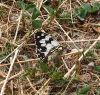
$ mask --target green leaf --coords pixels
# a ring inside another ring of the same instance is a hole
[[[80,13],[78,11],[80,10],[78,8],[74,8],[74,12],[76,16],[77,15]]]
[[[43,61],[38,61],[38,62],[40,69],[41,69],[45,72],[47,72],[49,69],[46,63],[42,62]]]
[[[55,79],[62,79],[64,75],[65,74],[61,74],[57,72],[53,72],[52,77],[53,81]]]
[[[93,6],[94,7],[95,6],[100,7],[100,3],[98,1],[94,3]]]
[[[80,19],[78,20],[84,21],[85,19],[80,16],[76,16]]]
[[[91,12],[91,8],[90,4],[87,4],[85,3],[80,6],[80,7],[84,9],[86,10],[84,11]]]
[[[86,16],[87,12],[85,9],[79,8],[81,9],[75,8],[74,7],[74,12],[77,17],[82,21],[84,21],[84,17]]]
[[[100,3],[99,2],[95,2],[93,5],[93,9],[95,7],[97,7],[98,11],[100,7]]]
[[[23,14],[25,13],[22,14],[23,18],[31,19],[31,16],[28,14]]]
[[[87,85],[89,86],[86,86],[82,88],[77,89],[76,93],[79,95],[82,94],[83,95],[87,94],[87,93],[91,88],[91,86]]]
[[[59,67],[61,64],[61,60],[58,58],[54,58],[53,62],[54,60],[54,64],[55,62],[57,67]]]
[[[4,54],[0,54],[0,61],[4,59],[6,56]]]
[[[51,6],[48,6],[44,5],[44,7],[48,10],[49,14],[54,15],[55,11]]]
[[[87,11],[81,8],[80,10],[79,8],[79,16],[83,18],[86,16],[87,12]]]
[[[50,71],[51,78],[54,80],[58,79],[62,79],[64,75],[65,74],[60,74],[57,69],[57,67],[53,67]]]
[[[90,13],[94,13],[98,11],[100,8],[100,3],[99,2],[95,2],[93,5],[92,9],[91,9]]]
[[[94,51],[92,51],[88,52],[85,56],[85,58],[86,58],[90,61],[94,61],[95,60]]]
[[[31,4],[27,6],[25,10],[28,11],[34,11],[34,10],[36,7],[36,5]]]
[[[40,28],[41,28],[42,24],[42,21],[38,20],[33,20],[32,23],[32,25],[35,29]]]
[[[12,46],[10,45],[12,44],[7,43],[5,44],[6,50],[10,50]]]
[[[7,56],[11,51],[11,46],[12,48],[11,44],[7,43],[5,45],[5,51],[4,51]]]
[[[32,68],[32,69],[28,67],[27,69],[26,67],[27,73],[22,76],[24,77],[28,77],[26,76],[34,77],[36,72],[37,72],[36,68]]]
[[[95,47],[96,49],[100,49],[100,42],[98,42]]]
[[[95,63],[94,65],[94,69],[99,72],[100,72],[100,66],[97,66]]]
[[[39,15],[40,13],[40,11],[36,8],[34,8],[34,11],[32,15],[32,20],[36,19]]]
[[[98,7],[94,7],[91,11],[91,13],[94,13],[98,11]]]
[[[17,1],[17,5],[23,10],[25,10],[25,5],[23,1]]]

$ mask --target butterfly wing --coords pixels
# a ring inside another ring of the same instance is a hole
[[[60,45],[56,40],[49,35],[43,32],[36,32],[34,35],[36,47],[36,51],[37,57],[41,59],[42,60],[44,60],[50,51],[52,49],[56,47],[59,47]]]

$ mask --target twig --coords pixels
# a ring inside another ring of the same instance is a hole
[[[73,24],[73,22],[72,12],[71,9],[72,11],[71,0],[70,1],[70,6],[71,16],[71,20]]]
[[[1,6],[5,7],[9,9],[10,7],[7,5],[3,3],[0,3],[0,7]]]
[[[4,93],[5,88],[9,78],[11,72],[14,64],[14,62],[17,56],[17,54],[19,50],[17,49],[16,49],[14,57],[11,63],[11,65],[9,69],[8,73],[4,82],[3,86],[2,86],[0,95],[3,95]]]
[[[91,39],[83,40],[85,39],[81,40],[75,40],[73,41],[74,43],[77,42],[75,43],[80,42],[86,42],[95,41],[99,41],[100,39],[99,40],[97,39]],[[60,41],[60,43],[71,43],[72,41]]]
[[[83,57],[83,55],[86,55],[89,51],[89,50],[94,47],[96,43],[100,40],[100,35],[95,42],[88,48],[90,49],[87,49],[84,53],[84,54],[80,55],[82,56],[78,59],[79,63],[82,59]],[[75,68],[76,66],[76,64],[74,64],[72,68],[65,74],[63,78],[65,79],[69,77],[69,76]]]
[[[10,77],[8,80],[8,81],[14,78],[20,76],[23,72],[24,74],[24,71],[20,71],[19,73],[15,75]],[[0,82],[0,85],[4,83],[6,81],[4,80]]]
[[[40,11],[41,5],[42,7],[43,0],[37,0],[37,7]]]
[[[26,62],[31,62],[32,61],[36,62],[40,59],[30,59],[28,60],[16,62],[13,63],[16,64],[20,64],[18,63],[22,64]],[[12,64],[8,63],[6,64],[4,64],[0,65],[0,67],[8,66]]]
[[[34,91],[36,94],[37,91],[33,86],[31,82],[27,76],[26,77],[26,78],[29,83],[31,87]],[[25,72],[21,64],[20,65],[21,69]],[[19,63],[19,60],[18,61]]]
[[[20,15],[18,19],[17,29],[16,30],[15,36],[13,42],[14,43],[15,43],[17,36],[20,23],[22,16],[22,11],[21,9]]]
[[[59,7],[59,8],[62,7],[63,4],[67,2],[67,0],[63,1],[62,3]]]
[[[72,40],[73,45],[79,50],[79,49],[73,41],[66,32],[57,21],[57,20],[54,19],[57,24],[61,29],[68,38],[71,42]]]
[[[69,71],[69,69],[62,56],[61,58],[67,70]]]
[[[25,41],[19,45],[17,45],[19,46],[15,49],[7,56],[2,60],[1,59],[0,64],[5,60],[12,54],[20,47],[25,43]]]

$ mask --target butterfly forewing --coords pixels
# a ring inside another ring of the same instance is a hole
[[[49,54],[53,54],[53,51],[56,50],[57,52],[57,49],[55,49],[60,47],[60,44],[53,38],[49,35],[43,32],[36,32],[34,35],[36,47],[36,51],[37,57],[41,59],[41,60],[45,60],[46,57],[47,59],[50,58],[46,56],[49,56]]]

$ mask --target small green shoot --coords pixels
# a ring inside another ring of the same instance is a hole
[[[11,46],[12,48],[11,44],[7,43],[5,45],[5,54],[8,55],[11,51]]]
[[[57,11],[58,10],[56,10],[50,6],[43,5],[45,6],[44,7],[48,10],[50,17],[50,21],[51,23],[54,19],[56,15]]]
[[[61,60],[58,58],[54,58],[54,60],[53,60],[56,66],[59,67],[61,64]]]
[[[48,23],[51,23],[54,19],[55,18],[58,11],[58,8],[62,1],[60,0],[51,0],[51,5],[50,6],[44,5],[43,6],[48,10],[50,17],[50,22]]]
[[[81,8],[88,12],[91,12],[91,8],[92,9],[90,4],[85,3],[81,5],[80,8]]]
[[[18,1],[17,4],[22,10],[23,11],[22,15],[23,13],[22,17],[23,27],[25,26],[25,18],[28,18],[32,24],[32,27],[36,29],[39,28],[41,28],[42,24],[42,21],[38,20],[37,19],[40,14],[40,12],[36,7],[36,5],[32,4],[25,6],[24,2],[22,1]],[[28,12],[32,12],[32,16],[29,15]]]
[[[45,63],[41,61],[38,61],[38,62],[40,69],[44,71],[44,72],[48,72],[49,70],[48,65]]]
[[[39,15],[40,13],[40,11],[36,8],[35,7],[32,15],[32,20],[36,19]]]
[[[26,68],[27,72],[28,73],[24,74],[23,78],[24,77],[30,76],[31,77],[35,77],[35,73],[37,72],[36,68],[31,68],[33,69],[29,68]]]
[[[50,75],[51,75],[52,80],[62,79],[64,75],[65,74],[61,74],[58,72],[56,67],[53,67]]]
[[[90,61],[94,61],[95,59],[94,53],[95,52],[92,51],[88,52],[85,56],[85,58],[89,60]]]
[[[85,15],[86,17],[87,13],[93,13],[97,12],[100,8],[100,6],[99,2],[95,2],[92,7],[91,5],[86,3],[82,4],[79,8],[74,8],[74,12],[76,16],[77,16],[80,21],[84,21],[85,19]]]
[[[38,27],[39,29],[42,25],[42,22],[39,20],[32,20],[32,26],[37,29]]]
[[[11,49],[12,45],[8,43],[5,43],[5,50],[1,53],[0,54],[0,60],[4,59],[11,51]],[[7,60],[8,60],[8,59],[7,58]]]
[[[95,63],[94,65],[94,69],[99,72],[100,72],[100,66],[97,66]]]
[[[77,95],[86,95],[91,88],[91,86],[87,85],[87,86],[82,87],[84,88],[78,88],[76,91]]]
[[[23,10],[25,10],[25,5],[23,1],[17,1],[17,5]]]
[[[78,20],[84,21],[86,19],[84,19],[87,13],[87,11],[82,8],[78,9],[79,8],[74,8],[74,11],[75,15],[80,19]]]
[[[5,8],[0,8],[0,17],[5,17],[6,16],[4,12],[5,10]]]
[[[95,47],[96,49],[100,49],[100,42],[98,42]]]
[[[35,11],[34,10],[36,7],[36,5],[31,4],[27,6],[26,6],[25,10],[29,12],[31,11]]]
[[[53,80],[62,79],[64,75],[65,74],[61,74],[55,71],[56,72],[53,72],[51,77],[52,77]]]
[[[93,6],[90,13],[94,13],[98,11],[100,8],[100,3],[99,2],[95,2],[93,5]]]

